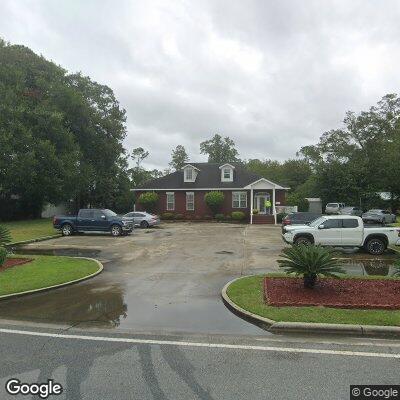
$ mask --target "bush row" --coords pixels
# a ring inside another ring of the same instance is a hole
[[[166,220],[185,220],[183,219],[192,220],[211,220],[214,218],[210,215],[203,216],[195,215],[196,216],[191,215],[175,214],[170,212],[166,212],[161,214],[161,219]],[[246,218],[246,214],[241,211],[235,211],[230,214],[225,215],[220,213],[215,214],[214,219],[218,221],[230,221],[228,220],[242,221]]]

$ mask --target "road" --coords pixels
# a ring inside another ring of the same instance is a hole
[[[278,336],[258,338],[245,336],[191,335],[187,336],[155,335],[139,335],[69,330],[48,330],[15,331],[15,327],[0,329],[0,399],[27,399],[27,396],[10,396],[5,391],[6,380],[17,377],[23,383],[44,382],[51,378],[62,385],[64,391],[62,395],[49,397],[60,399],[100,399],[104,400],[119,399],[172,399],[268,399],[281,400],[294,399],[326,400],[349,399],[349,384],[399,384],[400,342],[361,339],[315,338],[302,338]]]

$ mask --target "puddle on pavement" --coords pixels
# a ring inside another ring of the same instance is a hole
[[[343,265],[343,267],[349,275],[364,276],[368,275],[371,276],[392,276],[398,268],[395,264],[397,258],[368,258],[366,257],[358,258],[345,258],[340,260]]]
[[[66,248],[48,249],[30,248],[27,247],[23,248],[17,248],[13,249],[14,254],[29,255],[43,255],[66,256],[92,257],[95,258],[100,254],[101,250],[91,249]]]

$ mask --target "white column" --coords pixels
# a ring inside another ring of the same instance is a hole
[[[253,189],[251,186],[251,191],[250,208],[250,224],[254,223],[253,222]]]
[[[273,212],[275,223],[276,225],[277,223],[277,218],[276,213],[275,200],[276,194],[275,189],[275,185],[273,188],[273,200],[272,204],[273,208]]]

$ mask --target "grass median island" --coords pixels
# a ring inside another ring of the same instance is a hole
[[[0,272],[0,296],[10,294],[43,288],[64,283],[70,281],[86,277],[98,271],[100,267],[95,261],[83,259],[75,258],[52,256],[32,256],[22,257],[18,256],[18,258],[29,258],[34,260],[29,263],[13,267]]]
[[[266,275],[260,275],[241,278],[234,282],[228,287],[227,292],[230,299],[239,306],[244,309],[255,314],[277,321],[296,322],[330,323],[345,324],[372,325],[400,326],[400,310],[379,310],[345,309],[316,306],[298,307],[276,307],[265,304],[263,297],[263,279]],[[283,274],[268,274],[271,276],[286,276]],[[383,279],[386,277],[374,277]]]
[[[1,225],[9,229],[11,236],[13,242],[17,242],[31,240],[43,237],[55,235],[59,232],[54,229],[52,223],[52,219],[36,219],[34,220],[27,220],[7,222],[0,222],[0,226]]]

